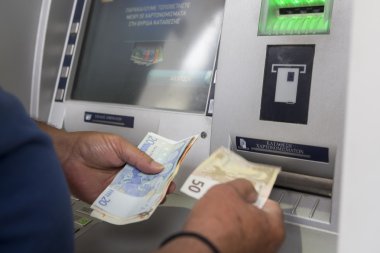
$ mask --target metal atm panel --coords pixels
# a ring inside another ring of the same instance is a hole
[[[252,161],[278,165],[284,169],[270,198],[280,202],[285,214],[289,239],[284,243],[283,252],[299,253],[309,243],[313,246],[323,241],[328,243],[317,249],[331,253],[336,240],[341,163],[342,131],[344,119],[345,89],[349,41],[350,1],[335,1],[332,9],[329,1],[321,1],[326,8],[310,8],[318,13],[332,13],[331,27],[318,29],[309,34],[304,30],[299,34],[291,34],[261,25],[260,20],[276,21],[273,17],[273,6],[264,0],[260,6],[260,1],[226,1],[218,60],[218,75],[212,79],[216,82],[215,96],[212,120],[205,112],[199,113],[153,108],[149,105],[129,105],[111,101],[87,101],[70,97],[75,80],[75,73],[81,65],[79,55],[85,40],[85,32],[93,1],[78,0],[77,5],[82,3],[82,10],[73,12],[73,21],[67,37],[67,44],[62,57],[60,73],[57,79],[55,95],[49,121],[70,131],[83,130],[97,130],[118,133],[137,143],[147,131],[153,131],[171,138],[178,139],[203,131],[203,137],[192,150],[198,150],[196,154],[189,153],[189,164],[184,164],[184,174],[177,178],[180,184],[197,164],[208,156],[211,147],[211,152],[222,145],[230,148]],[[92,116],[117,118],[134,118],[134,128],[116,126],[121,122],[109,122],[101,125],[91,121]],[[280,8],[278,15],[303,15],[304,8]],[[260,17],[260,7],[270,9],[264,18]],[[162,78],[169,72],[154,73],[149,77]],[[186,75],[180,75],[172,79],[186,81]],[[136,49],[152,46],[136,43]],[[151,97],[153,93],[145,93],[145,97]],[[160,49],[160,43],[154,44]],[[114,1],[103,1],[110,4]]]
[[[46,121],[48,117],[52,96],[54,89],[54,82],[57,76],[62,49],[64,45],[64,40],[74,0],[66,1],[60,1],[56,0],[46,1],[39,0],[37,1],[5,0],[0,2],[0,32],[4,35],[0,44],[0,53],[2,56],[0,63],[1,75],[0,75],[2,87],[18,97],[24,106],[26,110],[32,117]]]
[[[179,140],[195,134],[201,135],[182,167],[181,171],[176,179],[176,184],[181,185],[193,168],[208,156],[210,148],[211,118],[206,112],[206,108],[211,100],[210,92],[214,79],[214,72],[224,10],[224,0],[171,2],[118,0],[114,1],[94,1],[78,0],[74,8],[64,50],[49,119],[50,124],[64,128],[69,131],[88,130],[105,131],[120,134],[137,146],[149,130],[169,138]]]
[[[305,225],[312,229],[325,229],[331,247],[325,251],[332,252],[335,245],[340,194],[339,190],[344,121],[346,88],[349,54],[351,1],[312,1],[316,6],[295,6],[306,1],[244,1],[227,1],[223,26],[218,65],[218,79],[216,85],[214,111],[212,127],[211,152],[221,146],[225,146],[235,151],[251,161],[282,166],[282,170],[271,197],[281,203],[287,223],[299,226],[297,230],[300,234],[294,244],[306,242],[300,238]],[[321,20],[321,25],[308,30],[305,25],[297,25],[299,20],[307,25],[308,15],[312,15],[311,20]],[[285,20],[290,17],[294,17],[294,23]],[[329,23],[322,23],[327,16]],[[284,252],[290,249],[285,244]],[[289,6],[280,6],[283,2]]]

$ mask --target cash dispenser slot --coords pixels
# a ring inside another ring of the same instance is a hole
[[[332,196],[333,181],[332,179],[317,177],[306,175],[299,174],[285,171],[281,171],[276,180],[275,186],[280,188],[293,190],[316,195],[328,197]]]
[[[278,176],[275,185],[277,187],[331,198],[333,189],[333,181],[334,163],[336,150],[332,148],[314,145],[307,145],[281,141],[277,141],[253,138],[249,137],[243,137],[239,134],[232,134],[231,139],[235,141],[230,144],[230,148],[251,162],[279,166],[281,167],[281,171]]]
[[[248,152],[233,148],[234,151],[249,161],[257,163],[279,166],[281,167],[281,171],[279,174],[275,183],[275,187],[310,194],[331,198],[333,189],[333,177],[326,173],[326,172],[332,169],[331,164],[304,160],[291,157],[285,157],[280,155],[256,153],[257,152]],[[323,175],[318,173],[322,170],[326,171]]]
[[[317,14],[324,13],[324,5],[318,5],[320,6],[315,6],[297,7],[291,7],[279,8],[279,15],[291,15],[310,14]]]

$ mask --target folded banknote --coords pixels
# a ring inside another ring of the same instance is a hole
[[[180,141],[174,141],[163,137],[153,133],[148,133],[139,145],[138,148],[149,155],[156,161],[164,165],[163,171],[157,174],[145,174],[134,167],[127,164],[116,176],[109,186],[100,194],[91,207],[93,210],[91,214],[92,216],[110,223],[120,225],[136,222],[148,219],[162,201],[165,196],[170,183],[176,175],[181,164],[187,153],[197,138],[197,136],[192,136]]]
[[[191,197],[198,199],[202,197],[212,186],[239,178],[244,178],[250,181],[253,185],[258,193],[258,198],[255,205],[262,208],[269,196],[275,182],[278,174],[280,171],[280,167],[261,164],[249,162],[237,154],[223,147],[220,147],[196,168],[187,179],[181,188],[181,191]]]

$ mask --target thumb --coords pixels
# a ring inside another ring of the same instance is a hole
[[[123,161],[124,162],[133,166],[140,170],[141,172],[149,174],[155,174],[160,172],[164,169],[163,165],[153,160],[150,156],[143,152],[133,145],[124,139],[120,137],[120,141],[121,143],[120,147],[121,152],[119,153],[120,157]]]
[[[228,184],[236,190],[236,191],[246,202],[251,203],[255,202],[257,198],[258,195],[253,185],[250,181],[240,178],[242,179],[236,179],[232,181],[231,180]]]

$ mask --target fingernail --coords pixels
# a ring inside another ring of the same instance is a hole
[[[164,166],[161,164],[157,162],[153,161],[152,160],[151,166],[152,164],[153,169],[158,170],[160,171],[164,169]]]
[[[249,194],[248,198],[248,202],[252,203],[256,201],[258,197],[258,194],[254,192],[250,194]]]

